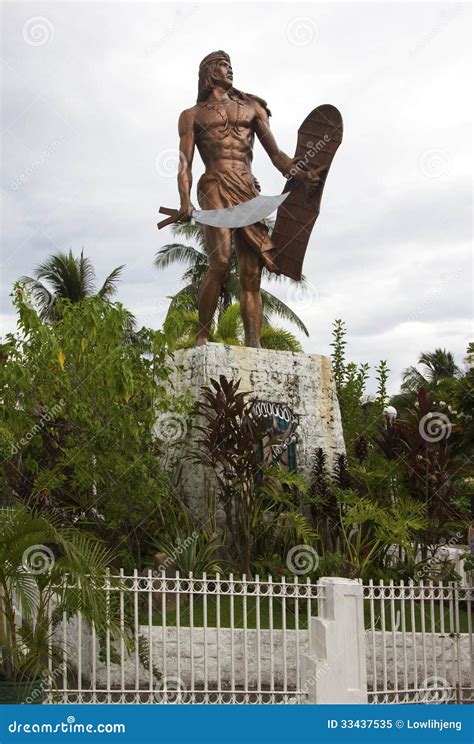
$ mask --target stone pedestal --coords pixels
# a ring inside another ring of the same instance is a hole
[[[179,350],[175,354],[176,368],[171,379],[176,393],[181,393],[187,390],[197,399],[203,386],[223,375],[228,379],[241,379],[240,389],[249,393],[263,404],[261,410],[272,412],[268,404],[277,404],[273,410],[285,418],[294,417],[296,468],[302,474],[309,475],[313,453],[320,446],[327,454],[329,468],[333,464],[335,455],[345,451],[339,407],[329,357],[318,355],[208,343],[196,348]],[[184,490],[190,506],[194,512],[203,514],[204,496],[213,488],[212,475],[197,467],[186,462],[183,474]],[[185,446],[192,446],[188,432]]]

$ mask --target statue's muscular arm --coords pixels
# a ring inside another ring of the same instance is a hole
[[[180,207],[177,220],[182,221],[190,221],[194,207],[191,201],[192,171],[192,164],[195,147],[194,109],[191,108],[184,111],[180,115],[178,124],[179,140],[179,157],[178,180],[178,188],[180,196]]]
[[[305,170],[300,167],[296,167],[296,162],[282,151],[279,148],[269,125],[269,117],[265,109],[260,103],[256,102],[255,107],[254,129],[263,147],[269,156],[273,164],[286,178],[292,177],[298,180],[307,181],[309,188],[314,188],[320,179],[316,171],[312,169]]]
[[[286,177],[292,166],[292,159],[282,151],[279,148],[273,134],[270,129],[269,122],[269,118],[267,113],[263,106],[259,103],[255,102],[254,130],[262,145],[269,156],[274,166]]]

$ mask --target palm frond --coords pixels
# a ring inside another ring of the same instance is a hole
[[[272,314],[283,320],[293,323],[301,331],[307,336],[309,336],[309,331],[303,322],[293,310],[281,300],[271,293],[262,289],[261,292],[262,296],[263,310],[267,318],[271,318]]]
[[[301,352],[303,351],[301,344],[295,336],[288,330],[264,324],[262,327],[261,334],[261,344],[263,348],[280,350],[284,351]]]
[[[154,262],[155,267],[160,270],[167,268],[171,265],[177,263],[184,263],[192,266],[197,261],[207,256],[193,246],[180,243],[173,243],[165,246],[159,250],[156,254]]]
[[[194,240],[199,247],[204,253],[206,249],[205,230],[203,224],[188,222],[186,223],[176,223],[172,228],[173,235],[177,237],[183,237],[187,240]]]
[[[27,290],[31,291],[32,297],[40,315],[43,319],[50,320],[54,312],[53,310],[56,298],[43,283],[34,278],[27,276],[22,276],[19,281],[24,285]]]
[[[95,272],[92,262],[89,258],[84,257],[84,249],[82,249],[79,260],[73,257],[71,250],[69,253],[68,260],[71,265],[73,264],[78,266],[79,283],[84,297],[92,295],[95,290],[95,283],[96,279]]]
[[[117,283],[123,271],[124,265],[120,265],[113,270],[106,278],[102,286],[97,293],[97,296],[103,299],[108,299],[116,293],[117,289]]]
[[[221,313],[218,319],[215,336],[218,341],[225,344],[235,345],[235,342],[241,343],[243,332],[243,325],[240,312],[240,307],[239,303],[234,303],[228,307]]]
[[[68,254],[60,252],[52,255],[36,268],[35,275],[38,280],[45,280],[52,286],[54,293],[57,297],[70,299],[73,303],[84,299],[93,288],[94,275],[92,267],[88,259],[84,259],[83,254],[76,259],[73,255],[71,250]]]

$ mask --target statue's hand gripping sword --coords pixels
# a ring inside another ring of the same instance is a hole
[[[275,196],[267,196],[259,195],[247,201],[232,207],[212,210],[194,210],[191,219],[199,223],[216,227],[237,228],[254,224],[267,217],[276,210],[289,194],[288,192]],[[156,224],[159,230],[177,221],[178,210],[164,207],[160,207],[159,212],[170,216]]]

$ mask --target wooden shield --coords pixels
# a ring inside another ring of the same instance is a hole
[[[304,121],[299,129],[295,157],[302,167],[324,168],[320,175],[321,180],[314,192],[308,194],[304,184],[291,177],[287,182],[283,191],[291,193],[278,209],[275,227],[271,237],[276,251],[272,257],[282,274],[296,280],[301,280],[304,256],[314,224],[319,214],[322,195],[328,172],[336,151],[342,141],[343,125],[341,114],[334,106],[326,104],[315,108]]]

